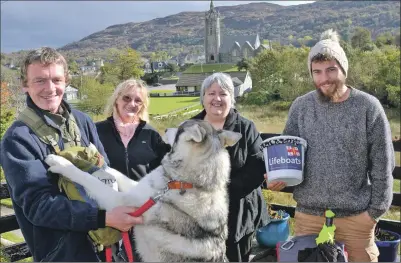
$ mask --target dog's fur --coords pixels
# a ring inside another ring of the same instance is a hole
[[[137,251],[145,262],[200,261],[223,261],[225,257],[227,235],[228,199],[226,187],[229,180],[230,169],[230,159],[225,147],[236,144],[241,137],[241,134],[223,130],[217,131],[208,122],[196,120],[190,120],[181,124],[177,130],[172,149],[163,159],[161,165],[138,182],[133,181],[124,175],[109,167],[105,171],[115,176],[118,183],[119,192],[115,191],[91,175],[78,169],[69,161],[61,156],[49,155],[45,161],[50,166],[49,171],[60,174],[83,186],[91,197],[98,202],[99,207],[108,211],[118,206],[133,206],[140,207],[151,197],[155,197],[159,192],[164,190],[170,180],[174,180],[192,183],[194,187],[180,194],[180,190],[169,190],[153,207],[143,214],[144,224],[134,226]]]

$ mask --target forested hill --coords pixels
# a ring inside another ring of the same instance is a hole
[[[400,32],[400,1],[317,1],[313,3],[293,6],[284,6],[268,3],[252,3],[243,5],[216,7],[222,16],[222,34],[227,35],[243,35],[259,33],[263,39],[276,40],[284,44],[292,42],[296,45],[299,38],[304,38],[308,36],[316,40],[324,29],[331,27],[337,28],[345,39],[352,33],[352,29],[359,26],[368,28],[372,33],[372,38],[385,31]],[[118,25],[113,25],[103,30],[90,35],[76,42],[64,46],[60,50],[81,54],[89,54],[93,51],[104,50],[111,47],[120,48],[128,44],[135,49],[144,52],[164,49],[180,51],[196,46],[202,49],[204,38],[204,12],[183,12],[177,14],[140,23],[130,23]],[[205,12],[209,6],[205,1]]]
[[[355,27],[364,27],[370,30],[374,39],[378,34],[389,31],[399,35],[400,25],[400,1],[317,1],[313,3],[290,6],[284,6],[268,3],[253,3],[242,5],[216,7],[222,16],[221,25],[223,35],[243,35],[259,33],[262,39],[266,39],[278,41],[282,44],[287,44],[291,43],[295,46],[299,46],[301,42],[307,45],[313,45],[325,29],[332,27],[338,29],[343,39],[347,39],[351,35]],[[96,32],[78,41],[66,45],[59,49],[71,57],[85,57],[95,55],[102,55],[108,48],[115,48],[119,49],[128,45],[144,54],[157,50],[166,50],[172,55],[189,52],[203,54],[204,28],[204,16],[209,7],[209,3],[205,1],[205,12],[184,12],[139,23],[132,23],[112,25],[102,31]]]

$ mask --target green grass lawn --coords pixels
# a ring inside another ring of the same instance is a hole
[[[174,110],[200,103],[199,101],[199,97],[151,97],[150,100],[150,105],[149,114],[165,114]]]
[[[201,64],[197,64],[191,66],[182,73],[200,73],[205,72],[203,73],[223,72],[229,72],[238,71],[238,69],[236,65],[234,64],[205,64],[199,65]]]
[[[8,199],[2,199],[0,200],[0,204],[10,208],[12,208],[12,202],[10,198],[6,198]]]

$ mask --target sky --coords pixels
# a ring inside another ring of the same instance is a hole
[[[91,34],[102,30],[112,25],[133,22],[141,22],[178,13],[185,11],[205,11],[209,9],[210,1],[20,1],[10,0],[1,2],[1,52],[7,53],[27,49],[31,49],[43,46],[49,46],[58,48],[72,42],[77,41]],[[264,2],[262,1],[214,1],[214,6],[221,6],[245,4],[252,2]],[[309,3],[314,1],[264,1],[285,6]]]

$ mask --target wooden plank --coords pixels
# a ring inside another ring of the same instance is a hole
[[[10,246],[3,247],[1,250],[2,254],[4,254],[7,258],[9,260],[12,262],[20,261],[21,260],[32,256],[28,247],[26,243],[25,242],[21,242]]]
[[[394,151],[397,152],[401,152],[401,139],[396,141],[394,139],[393,141]]]
[[[401,207],[401,194],[399,193],[393,193],[393,198],[391,206],[392,204],[392,206],[396,206]]]
[[[2,182],[0,186],[0,199],[3,199],[10,198],[10,195],[8,189],[7,184],[6,182]]]
[[[1,216],[0,219],[0,233],[3,233],[8,232],[14,230],[16,230],[20,228],[16,219],[15,215],[8,215],[6,216]]]
[[[295,214],[295,207],[290,206],[286,206],[278,204],[270,204],[273,211],[274,210],[283,210],[289,214],[291,218],[292,217],[293,218]]]
[[[401,167],[398,166],[397,165],[393,171],[393,175],[394,179],[396,179],[401,180]]]

